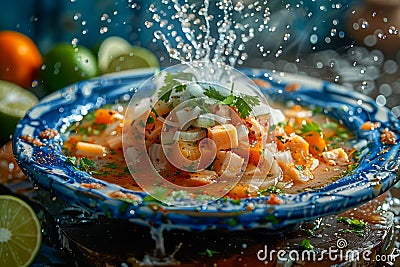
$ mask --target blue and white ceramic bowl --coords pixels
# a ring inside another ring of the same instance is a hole
[[[385,108],[379,106],[370,98],[335,84],[304,76],[253,69],[241,70],[252,78],[262,79],[272,85],[261,90],[273,101],[290,101],[312,107],[322,107],[325,113],[339,120],[354,133],[361,153],[359,165],[353,173],[320,189],[296,194],[282,195],[283,205],[267,205],[268,196],[241,200],[240,202],[219,200],[199,207],[171,207],[155,201],[142,192],[134,192],[94,178],[85,172],[75,170],[72,166],[66,163],[66,158],[61,152],[63,141],[62,136],[46,141],[44,146],[35,146],[23,140],[20,136],[27,135],[37,138],[42,131],[48,128],[60,130],[81,119],[89,110],[97,108],[107,103],[129,100],[141,83],[153,75],[153,71],[133,72],[111,76],[105,76],[71,85],[45,98],[22,119],[17,127],[13,141],[14,153],[21,167],[34,183],[62,198],[69,203],[90,211],[111,217],[125,219],[145,225],[179,228],[198,231],[213,228],[221,228],[231,230],[262,228],[269,230],[281,230],[308,220],[340,212],[359,205],[378,196],[386,191],[400,179],[400,140],[399,136],[400,128],[399,121]],[[387,127],[396,133],[397,143],[393,145],[383,145],[380,140],[380,131]],[[118,191],[139,196],[137,201],[128,201],[109,197],[109,192]],[[377,121],[381,123],[380,128],[370,131],[361,131],[361,125],[366,121]],[[100,189],[90,189],[80,186],[83,182],[87,183],[96,182],[105,186]],[[285,86],[295,82],[300,84],[300,89],[289,93],[284,90]]]

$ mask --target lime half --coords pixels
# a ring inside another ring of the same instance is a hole
[[[33,209],[25,202],[18,198],[7,195],[0,195],[0,266],[14,267],[15,266],[29,266],[34,260],[40,248],[41,242],[41,225]]]
[[[0,122],[2,130],[0,132],[0,145],[6,142],[14,131],[17,124],[20,119],[25,115],[28,110],[38,103],[38,98],[31,92],[15,84],[8,82],[0,80]]]
[[[157,57],[149,50],[145,48],[137,46],[132,46],[129,42],[122,38],[114,36],[115,37],[110,37],[104,40],[101,44],[98,51],[98,62],[100,71],[104,74],[109,73],[121,71],[130,69],[147,68],[159,68],[159,63]]]

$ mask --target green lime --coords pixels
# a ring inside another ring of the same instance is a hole
[[[15,84],[8,82],[0,80],[0,121],[2,130],[0,132],[0,144],[2,144],[9,140],[10,135],[13,133],[18,122],[26,113],[28,110],[38,103],[38,98],[31,92]]]
[[[122,38],[117,36],[111,36],[113,37],[109,37],[102,42],[98,48],[98,65],[99,69],[102,73],[106,73],[108,66],[113,59],[118,57],[129,52],[132,46],[129,42]]]
[[[0,266],[14,267],[29,266],[35,259],[41,245],[41,225],[33,209],[25,202],[18,198],[8,195],[0,195]]]
[[[123,70],[143,68],[159,68],[159,64],[157,59],[153,53],[146,49],[141,47],[133,46],[130,52],[113,59],[108,66],[106,73],[122,71]]]
[[[159,63],[157,57],[149,50],[145,48],[136,46],[132,46],[129,42],[124,39],[120,37],[113,36],[106,39],[102,42],[100,46],[98,51],[98,55],[99,69],[103,74],[107,73],[116,72],[129,69],[146,68],[159,68]]]
[[[95,77],[99,74],[96,58],[92,51],[84,46],[78,45],[80,46],[74,47],[68,43],[60,43],[52,48],[44,57],[40,77],[46,93],[49,93],[62,88],[70,84],[83,80]]]

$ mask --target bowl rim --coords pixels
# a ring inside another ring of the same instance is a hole
[[[92,212],[105,214],[110,217],[123,218],[142,224],[154,223],[165,224],[178,228],[203,229],[216,226],[229,229],[254,228],[280,229],[293,224],[346,210],[372,199],[385,192],[400,179],[399,142],[391,146],[383,146],[386,150],[382,149],[379,137],[379,132],[374,130],[370,135],[362,135],[362,139],[369,139],[369,155],[363,161],[363,165],[353,173],[316,191],[302,192],[298,194],[279,196],[285,203],[278,205],[265,204],[269,196],[245,199],[239,202],[230,200],[219,200],[204,206],[194,208],[167,206],[147,198],[144,192],[137,193],[113,184],[96,179],[84,172],[53,168],[36,154],[45,149],[52,149],[56,160],[51,163],[65,168],[64,157],[61,152],[61,138],[48,140],[43,147],[32,146],[24,141],[21,136],[28,133],[37,138],[39,132],[47,126],[60,130],[66,117],[71,118],[71,114],[76,111],[78,105],[88,104],[88,110],[92,109],[113,101],[127,94],[127,89],[131,93],[143,82],[153,75],[154,69],[137,71],[129,71],[118,74],[103,76],[70,85],[42,99],[18,124],[13,139],[13,150],[18,163],[29,178],[40,186],[52,191],[66,200]],[[393,116],[387,108],[379,106],[370,98],[343,86],[303,75],[271,71],[263,69],[238,69],[251,78],[261,79],[271,84],[272,88],[261,88],[269,99],[284,97],[294,102],[301,97],[301,102],[310,105],[324,106],[327,100],[314,98],[317,96],[335,96],[335,113],[344,105],[350,107],[355,118],[350,124],[360,124],[366,117],[381,122],[382,126],[400,130],[398,119]],[[119,191],[138,196],[141,200],[131,201],[109,197],[108,192]],[[82,188],[79,181],[95,181],[105,186],[104,190]],[[299,83],[301,88],[294,92],[286,93],[285,86],[294,82]],[[360,119],[356,113],[359,109],[364,117]],[[57,117],[56,111],[65,110]],[[349,110],[339,114],[345,116]]]

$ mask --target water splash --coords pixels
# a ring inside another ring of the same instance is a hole
[[[249,57],[245,51],[247,43],[254,38],[256,32],[263,30],[268,23],[270,13],[267,5],[267,1],[261,2],[257,1],[252,3],[246,4],[229,0],[214,1],[206,0],[202,2],[196,1],[162,0],[162,4],[169,7],[172,6],[173,10],[172,15],[155,6],[155,4],[150,4],[149,11],[153,14],[152,21],[145,21],[145,27],[151,28],[157,25],[159,29],[154,31],[155,41],[160,40],[163,44],[171,58],[183,62],[191,62],[197,60],[215,62],[222,62],[233,66],[236,64],[242,64]],[[263,14],[261,19],[254,14],[259,14]],[[175,27],[180,27],[179,31],[175,31]],[[286,35],[286,40],[290,37]]]

